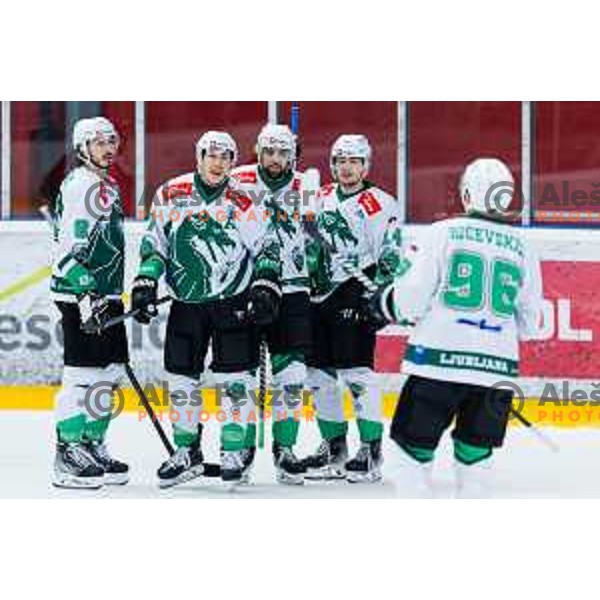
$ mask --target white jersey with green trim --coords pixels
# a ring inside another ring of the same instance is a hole
[[[236,168],[232,173],[236,189],[240,191],[246,202],[252,202],[252,209],[269,230],[276,235],[281,247],[282,290],[284,294],[310,290],[306,261],[305,240],[301,225],[301,217],[309,208],[306,204],[307,197],[304,192],[302,172],[290,171],[279,179],[271,179],[257,163]]]
[[[207,188],[196,171],[170,179],[157,190],[140,249],[141,259],[139,275],[158,280],[164,274],[174,297],[183,302],[198,303],[231,297],[244,291],[259,267],[279,273],[279,248],[277,243],[265,233],[266,226],[257,215],[253,215],[243,195],[234,189],[234,180],[226,179],[218,188]]]
[[[51,283],[51,297],[57,301],[75,302],[79,296],[87,292],[94,292],[105,297],[120,298],[123,291],[125,242],[123,227],[124,218],[120,191],[116,180],[106,174],[100,173],[86,166],[79,166],[69,172],[62,183],[55,204],[55,251]]]
[[[464,216],[443,220],[428,227],[411,267],[403,276],[396,279],[393,288],[393,306],[398,320],[406,319],[417,324],[410,338],[402,367],[404,373],[442,380],[488,386],[504,381],[514,381],[519,374],[519,339],[533,338],[541,324],[542,308],[542,285],[540,264],[521,229],[480,217]]]
[[[392,196],[366,181],[363,187],[355,193],[346,195],[341,190],[339,184],[335,183],[324,186],[319,190],[316,200],[316,218],[319,234],[327,245],[322,251],[322,259],[314,262],[319,264],[311,271],[315,300],[322,300],[332,293],[335,289],[352,277],[348,264],[363,271],[372,267],[377,283],[383,283],[388,275],[400,274],[406,267],[402,254],[402,239],[398,203]]]

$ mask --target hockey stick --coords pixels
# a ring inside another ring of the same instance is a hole
[[[259,419],[258,447],[263,450],[265,443],[265,406],[267,390],[267,343],[263,336],[261,338],[259,349],[260,350],[259,369],[259,392],[258,397]]]
[[[530,421],[521,414],[518,410],[515,410],[511,405],[510,413],[523,425],[527,428],[547,447],[553,452],[558,453],[560,450],[559,446],[548,436],[538,428]]]
[[[96,331],[96,333],[100,333],[133,317],[140,313],[142,309],[138,307],[137,309],[131,310],[127,312],[122,315],[112,318],[107,321],[100,327]],[[171,296],[165,296],[157,300],[152,306],[158,306],[172,300]]]
[[[152,423],[157,433],[169,455],[173,455],[175,450],[160,424],[148,399],[129,363],[125,363],[125,370],[129,379]],[[221,468],[219,464],[213,463],[203,463],[204,469],[202,475],[208,477],[221,477]]]

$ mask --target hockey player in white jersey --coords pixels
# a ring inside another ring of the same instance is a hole
[[[366,180],[371,162],[371,146],[364,135],[341,135],[332,146],[330,164],[335,183],[321,188],[317,200],[317,238],[309,242],[308,253],[312,283],[314,351],[309,362],[309,385],[313,389],[319,429],[323,440],[316,453],[305,459],[308,478],[346,478],[351,482],[374,482],[381,478],[382,403],[380,390],[373,369],[376,332],[382,324],[370,318],[365,286],[351,273],[356,269],[380,284],[390,281],[402,266],[401,232],[398,226],[398,209],[396,200]],[[348,461],[347,437],[348,424],[344,415],[342,397],[343,385],[349,388],[353,399],[361,445],[356,456]]]
[[[251,201],[258,217],[277,238],[281,246],[282,260],[282,289],[283,295],[277,320],[261,331],[270,350],[274,389],[278,391],[268,411],[272,416],[273,452],[277,482],[302,485],[306,466],[294,455],[293,446],[297,443],[306,373],[306,356],[310,343],[310,316],[309,283],[305,253],[305,242],[300,220],[306,199],[302,197],[302,174],[294,169],[296,161],[296,138],[286,125],[266,124],[259,133],[256,146],[258,163],[239,167],[232,174],[236,187],[247,201]]]
[[[55,230],[56,252],[51,281],[51,295],[60,311],[64,343],[64,365],[61,388],[56,397],[56,418],[57,444],[53,483],[58,487],[98,488],[105,484],[125,484],[128,479],[128,466],[110,456],[104,441],[111,417],[111,388],[117,385],[122,373],[122,364],[128,361],[126,330],[122,324],[101,333],[95,333],[106,320],[123,314],[124,241],[122,201],[117,183],[108,173],[119,150],[119,136],[111,121],[101,117],[79,120],[74,127],[72,142],[78,164],[67,175],[60,188],[55,205]]]
[[[211,371],[225,417],[221,432],[222,480],[233,485],[246,481],[254,455],[256,412],[252,399],[255,389],[254,372],[259,364],[259,340],[256,324],[268,324],[277,313],[279,298],[280,256],[277,240],[266,235],[264,225],[251,211],[243,196],[233,189],[229,174],[237,159],[237,144],[227,132],[209,131],[202,135],[196,146],[197,170],[169,180],[158,189],[140,249],[141,262],[132,293],[132,309],[140,309],[135,318],[146,324],[156,313],[158,280],[164,275],[173,297],[167,324],[164,361],[171,393],[174,439],[177,450],[158,470],[159,486],[169,487],[202,475],[204,469],[201,439],[202,382],[209,345],[212,349]]]
[[[489,494],[488,482],[493,449],[502,445],[510,412],[513,390],[501,386],[501,382],[513,382],[519,373],[519,341],[535,334],[541,324],[542,292],[540,266],[522,231],[511,226],[504,217],[512,199],[513,178],[507,166],[498,159],[480,158],[468,165],[461,179],[460,190],[466,216],[450,218],[431,225],[419,250],[419,257],[406,274],[384,290],[374,302],[390,320],[404,319],[416,323],[407,348],[402,368],[409,376],[403,388],[391,427],[391,437],[405,453],[396,474],[400,494],[431,495],[431,468],[435,450],[443,433],[454,422],[452,433],[456,468],[457,497],[480,497]]]

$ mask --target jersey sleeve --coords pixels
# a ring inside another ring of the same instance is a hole
[[[523,282],[517,298],[517,302],[515,306],[515,314],[519,338],[523,340],[530,339],[536,336],[540,329],[543,311],[543,294],[541,268],[539,258],[528,243],[525,247],[524,271]]]
[[[445,231],[435,226],[430,227],[420,240],[418,250],[414,253],[412,262],[404,273],[395,277],[392,290],[392,297],[395,320],[400,323],[407,322],[415,323],[422,319],[430,309],[432,301],[439,289],[440,284],[445,243]]]
[[[169,222],[168,209],[167,202],[165,202],[165,190],[164,186],[160,186],[154,196],[149,215],[146,222],[146,228],[140,243],[140,265],[138,273],[139,277],[147,277],[155,280],[159,280],[166,270],[166,264],[168,253],[168,237],[166,229]]]
[[[385,285],[392,282],[396,276],[400,276],[408,269],[410,262],[406,256],[404,250],[399,208],[397,201],[387,194],[381,193],[370,198],[363,196],[359,201],[367,215],[369,226],[367,232],[371,253],[376,262],[377,267],[375,281],[378,285]]]
[[[69,287],[82,293],[93,291],[97,288],[96,281],[88,267],[89,256],[91,251],[90,242],[90,236],[96,224],[96,219],[91,215],[86,198],[91,196],[94,192],[93,188],[94,182],[88,177],[66,179],[61,187],[57,204],[60,206],[60,238],[63,255],[59,265],[61,273],[61,278],[69,282]]]

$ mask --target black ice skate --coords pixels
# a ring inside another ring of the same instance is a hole
[[[276,480],[278,483],[294,485],[302,485],[304,482],[304,476],[306,473],[306,467],[303,461],[297,458],[293,452],[292,448],[283,446],[277,443],[273,443],[273,453],[276,470]]]
[[[104,482],[104,471],[102,467],[97,464],[83,444],[76,442],[72,443],[58,442],[54,464],[53,485],[57,487],[79,489],[100,489]]]
[[[345,463],[348,458],[348,453],[347,444],[345,436],[341,436],[330,440],[324,440],[314,454],[307,457],[303,460],[304,465],[306,469],[305,479],[323,479],[327,480],[342,479],[346,478],[345,467]]]
[[[204,474],[203,456],[199,446],[179,447],[172,456],[162,464],[157,473],[159,486],[162,490],[194,479]]]
[[[221,477],[223,482],[228,483],[231,489],[239,485],[250,484],[250,476],[255,454],[255,448],[249,448],[236,451],[222,451]]]
[[[110,485],[123,485],[128,483],[129,479],[129,466],[126,464],[110,456],[105,442],[97,441],[85,441],[84,445],[86,449],[95,461],[104,471],[104,483]]]
[[[352,483],[372,483],[382,480],[381,465],[383,461],[381,451],[381,440],[374,440],[374,441],[362,443],[355,457],[348,461],[345,465],[347,476],[347,480]]]

